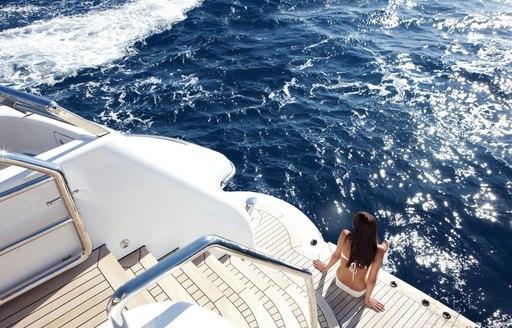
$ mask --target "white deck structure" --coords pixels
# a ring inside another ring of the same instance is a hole
[[[180,300],[200,305],[226,318],[237,327],[309,327],[306,292],[303,281],[260,265],[241,260],[232,256],[217,257],[203,254],[191,262],[179,268],[170,276],[129,302],[129,309],[147,303]],[[477,327],[476,324],[387,272],[381,270],[374,295],[386,305],[386,311],[378,313],[366,307],[362,298],[356,299],[337,288],[334,283],[334,269],[326,275],[313,270],[311,257],[304,255],[297,232],[287,217],[275,210],[262,205],[256,205],[253,214],[257,248],[281,259],[309,268],[313,272],[316,292],[318,327]],[[0,307],[0,327],[96,327],[107,320],[106,306],[115,288],[158,263],[155,258],[145,246],[117,261],[106,247],[102,246],[94,251],[86,262]],[[318,254],[321,259],[328,260],[335,245],[329,244]],[[430,302],[427,307],[421,303],[426,301]]]
[[[381,271],[374,295],[386,305],[386,311],[379,313],[365,307],[363,300],[354,298],[339,290],[334,283],[334,271],[322,275],[312,267],[312,259],[319,258],[327,262],[335,246],[324,242],[318,230],[306,216],[290,204],[266,195],[246,192],[226,192],[221,189],[234,173],[233,165],[221,154],[183,141],[141,136],[125,136],[77,117],[47,100],[0,86],[0,327],[110,327],[117,324],[138,327],[144,325],[183,327],[202,325],[223,327],[476,327],[474,323],[388,273]]]

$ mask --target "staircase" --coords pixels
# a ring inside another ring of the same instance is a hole
[[[201,305],[217,313],[230,321],[238,327],[290,327],[305,328],[309,326],[307,320],[309,316],[306,295],[302,290],[277,271],[266,267],[257,265],[233,256],[224,255],[219,258],[207,252],[177,269],[169,276],[163,279],[155,286],[148,289],[153,301],[181,300]],[[119,261],[129,276],[136,276],[158,262],[152,255],[146,248],[142,248]],[[322,310],[319,308],[319,327],[330,327],[326,324]]]
[[[238,327],[307,327],[308,310],[305,295],[298,287],[276,272],[234,257],[224,256],[218,258],[209,253],[204,253],[194,260],[180,267],[157,284],[128,303],[128,309],[144,304],[169,300],[179,300],[200,305],[224,317]],[[114,290],[124,283],[157,263],[157,261],[145,246],[117,261],[104,245],[94,251],[87,261],[75,268],[47,282],[0,307],[0,327],[96,327],[107,320],[106,305]],[[319,327],[329,327],[321,322]]]

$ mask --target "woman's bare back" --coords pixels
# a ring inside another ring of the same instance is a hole
[[[348,287],[356,291],[361,291],[366,289],[366,278],[369,268],[360,266],[355,266],[355,274],[352,273],[347,265],[348,259],[350,255],[350,242],[346,243],[346,238],[350,232],[346,229],[342,231],[341,239],[340,237],[338,242],[341,242],[341,246],[342,254],[339,267],[336,272],[338,279],[344,284]]]

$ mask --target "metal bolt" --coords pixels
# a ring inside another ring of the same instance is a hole
[[[129,239],[123,239],[120,243],[120,247],[124,249],[128,247],[130,243]]]

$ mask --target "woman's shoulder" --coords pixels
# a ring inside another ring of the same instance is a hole
[[[343,244],[346,239],[346,238],[350,233],[351,232],[347,229],[343,229],[340,234],[339,238],[338,239],[338,244]]]

